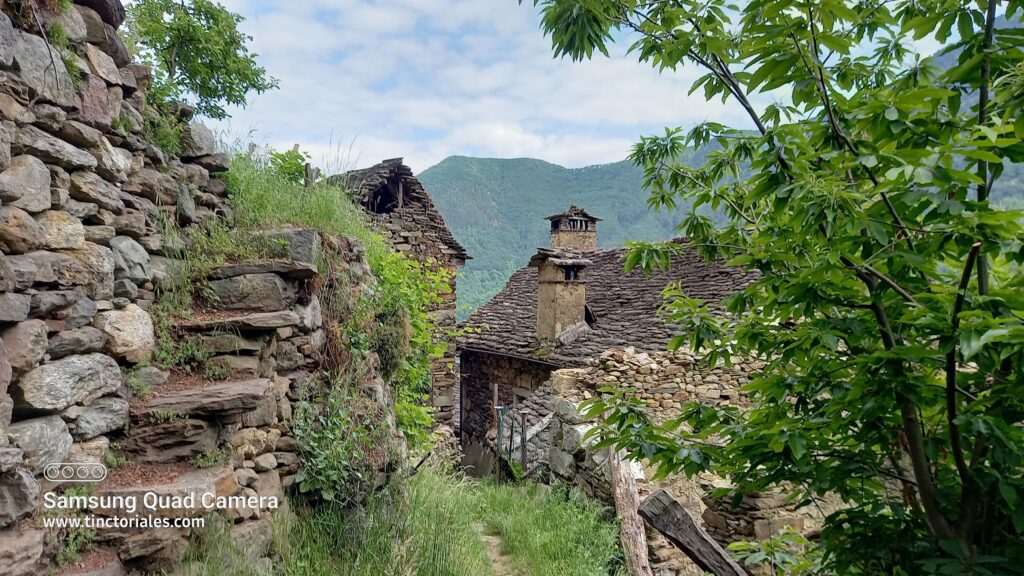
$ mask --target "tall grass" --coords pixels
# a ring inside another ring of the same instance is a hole
[[[279,565],[287,576],[488,576],[493,574],[492,564],[479,530],[499,536],[505,561],[521,576],[582,576],[622,574],[616,523],[602,506],[577,493],[534,485],[481,484],[443,471],[426,468],[407,481],[398,481],[375,495],[364,508],[347,508],[335,505],[306,506],[299,503],[274,515],[274,549]],[[194,549],[194,575],[250,576],[253,564],[245,561],[215,523]]]
[[[358,511],[338,507],[296,508],[296,514],[281,519],[275,527],[285,573],[291,576],[372,576],[387,574],[415,576],[487,576],[492,573],[486,550],[474,527],[475,518],[472,503],[462,500],[463,495],[472,494],[468,481],[426,470],[406,484],[397,484],[376,495],[365,509]]]
[[[249,154],[235,154],[226,177],[229,184],[231,204],[235,211],[239,227],[254,230],[286,224],[316,228],[325,234],[342,234],[357,238],[365,244],[371,263],[391,251],[384,239],[370,228],[361,208],[354,203],[342,187],[322,182],[308,188],[291,181],[285,175],[273,170],[268,156],[257,151]]]
[[[486,532],[500,537],[503,553],[507,555],[513,568],[525,576],[584,576],[623,573],[621,552],[618,547],[618,528],[609,510],[578,492],[527,483],[522,485],[498,484],[483,484],[477,490],[478,514]]]

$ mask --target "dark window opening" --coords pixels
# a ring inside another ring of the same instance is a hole
[[[568,266],[563,268],[565,281],[575,281],[579,280],[581,275],[582,267],[578,266]]]
[[[402,207],[404,199],[402,182],[400,178],[396,178],[388,180],[372,193],[366,202],[366,206],[369,211],[378,214],[390,214],[395,210]]]

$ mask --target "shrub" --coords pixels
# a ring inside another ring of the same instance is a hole
[[[310,158],[309,154],[301,151],[297,147],[283,152],[270,152],[270,166],[277,173],[293,184],[304,184],[306,176],[306,164]]]
[[[305,399],[298,405],[293,426],[293,434],[301,446],[302,464],[295,479],[301,493],[310,495],[328,502],[343,504],[358,504],[363,502],[375,485],[376,479],[373,457],[379,457],[385,434],[379,409],[348,387],[346,381],[336,381],[325,397]]]

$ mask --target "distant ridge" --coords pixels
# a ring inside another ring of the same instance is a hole
[[[537,248],[548,244],[549,226],[544,217],[564,210],[573,203],[604,219],[597,229],[601,247],[622,246],[628,241],[666,239],[677,235],[674,230],[685,210],[681,207],[673,213],[652,210],[646,205],[647,194],[642,185],[642,170],[627,161],[572,169],[531,158],[497,159],[452,156],[418,175],[456,237],[474,258],[467,265],[459,282],[460,319],[488,300],[501,288],[516,269],[524,265]]]

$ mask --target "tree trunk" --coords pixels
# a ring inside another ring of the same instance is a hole
[[[624,554],[626,568],[631,576],[653,576],[649,562],[646,536],[643,522],[638,513],[639,499],[636,483],[627,466],[624,466],[618,451],[612,446],[609,450],[608,461],[615,500],[616,511],[621,524],[620,539]]]

